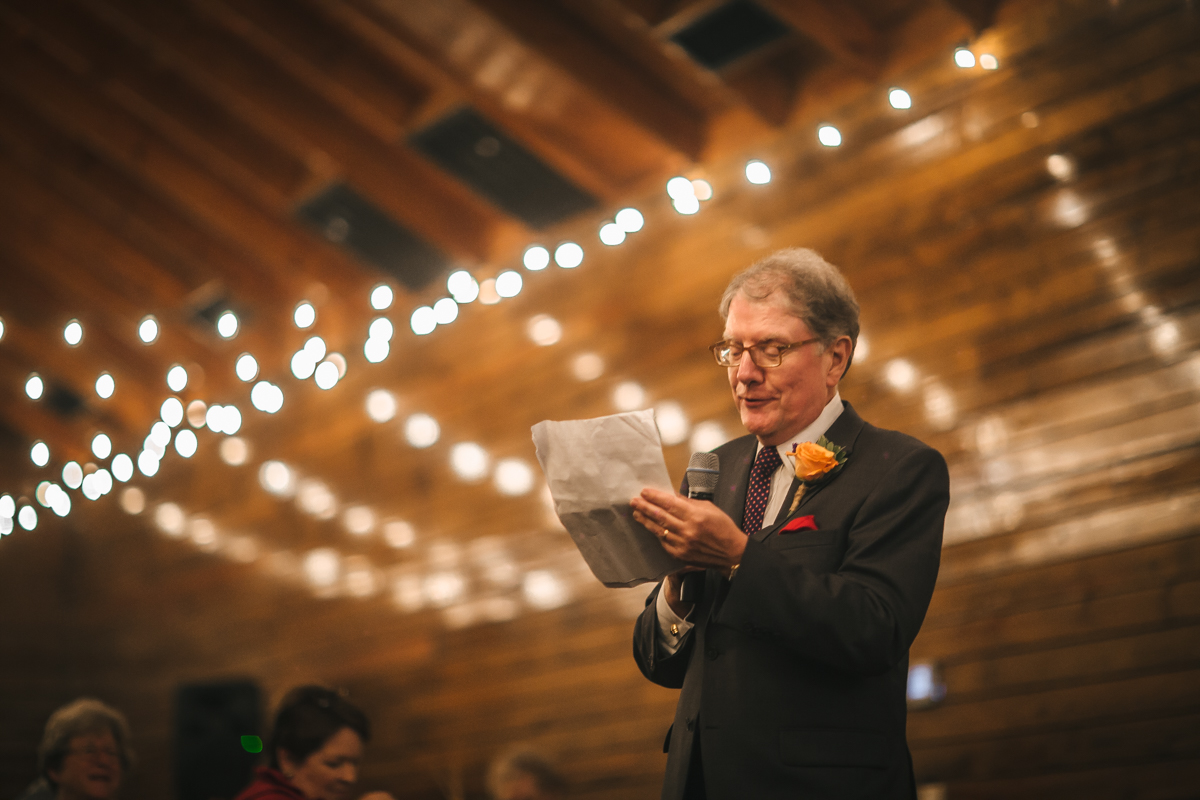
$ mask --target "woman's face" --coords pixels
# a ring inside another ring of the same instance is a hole
[[[48,772],[58,787],[57,800],[107,800],[115,796],[121,782],[122,770],[119,749],[112,733],[107,731],[82,734],[71,738],[68,744],[67,752],[59,770]]]
[[[362,757],[363,743],[358,734],[349,728],[344,727],[337,732],[318,750],[310,755],[301,763],[294,762],[284,752],[280,752],[281,763],[293,784],[312,800],[345,800],[350,796],[358,777],[358,766]]]

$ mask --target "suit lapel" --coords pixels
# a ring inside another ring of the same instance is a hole
[[[755,540],[763,541],[788,521],[801,513],[814,497],[839,476],[833,477],[807,489],[801,501],[794,512],[789,513],[789,509],[801,482],[794,478],[784,502],[773,524],[752,535]],[[843,411],[825,434],[828,440],[843,447],[848,459],[851,455],[854,444],[865,423],[855,411],[849,402],[845,402]]]

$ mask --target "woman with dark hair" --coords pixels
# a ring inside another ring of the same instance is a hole
[[[349,800],[358,778],[358,768],[364,745],[369,739],[369,723],[363,712],[333,690],[318,686],[302,686],[288,692],[278,709],[267,749],[269,766],[258,768],[254,782],[239,794],[236,800]],[[386,792],[373,792],[363,796],[360,800],[394,800]]]

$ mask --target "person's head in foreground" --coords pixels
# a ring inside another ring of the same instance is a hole
[[[493,800],[561,800],[567,795],[567,783],[545,757],[527,748],[518,748],[502,755],[493,761],[488,772],[488,789]]]
[[[810,249],[787,249],[771,254],[734,277],[725,292],[719,308],[726,323],[723,340],[711,347],[719,363],[727,368],[734,400],[744,426],[767,447],[780,444],[815,420],[837,391],[838,383],[849,368],[859,333],[859,305],[841,272]]]
[[[128,726],[122,713],[97,700],[84,698],[77,700],[55,711],[48,720],[39,750],[39,771],[52,788],[56,800],[105,800],[116,797],[124,775],[132,764]]]
[[[292,689],[283,699],[277,712],[268,748],[270,766],[281,774],[309,800],[345,800],[349,798],[358,780],[358,772],[364,745],[370,738],[369,724],[366,715],[334,690],[312,685]]]

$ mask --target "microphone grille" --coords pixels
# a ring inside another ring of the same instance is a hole
[[[698,453],[691,454],[687,471],[687,477],[689,489],[697,491],[711,493],[715,490],[719,476],[719,457],[714,453]]]

